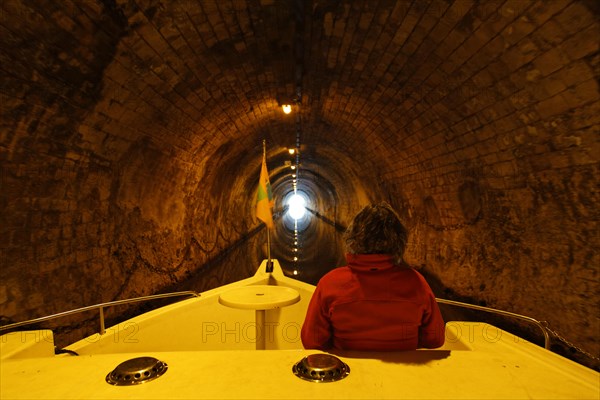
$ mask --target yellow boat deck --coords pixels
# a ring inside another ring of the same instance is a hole
[[[14,332],[1,336],[0,399],[215,399],[219,398],[302,399],[565,399],[600,399],[600,377],[598,373],[488,324],[472,322],[451,321],[447,323],[445,345],[440,349],[399,352],[346,352],[334,354],[350,367],[350,375],[336,382],[311,382],[294,376],[291,368],[304,357],[322,352],[302,349],[299,332],[313,286],[285,277],[276,261],[272,274],[264,273],[264,262],[254,277],[202,293],[200,297],[189,299],[144,314],[108,329],[104,335],[94,335],[67,347],[80,355],[55,355],[51,331]],[[283,286],[297,290],[301,299],[294,304],[266,311],[262,329],[258,329],[254,311],[227,307],[219,302],[219,294],[244,286],[265,284]],[[133,386],[114,386],[106,382],[107,375],[123,362],[138,357],[153,357],[167,364],[166,372],[154,380]],[[257,332],[265,332],[265,350],[256,350]]]

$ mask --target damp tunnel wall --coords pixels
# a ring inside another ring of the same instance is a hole
[[[450,294],[543,320],[577,347],[598,355],[599,231],[600,178],[598,2],[581,0],[468,2],[462,1],[328,1],[322,0],[162,2],[156,1],[22,2],[0,1],[0,237],[0,315],[2,323],[29,319],[95,303],[156,293],[179,287],[202,291],[251,275],[265,254],[265,232],[254,213],[264,139],[277,214],[272,251],[293,272],[289,230],[283,226],[283,198],[291,189],[289,147],[298,148],[298,189],[308,195],[311,220],[300,236],[298,271],[309,281],[344,261],[340,231],[364,204],[385,200],[395,207],[410,230],[406,260],[441,282]],[[290,101],[292,114],[282,114],[280,104]]]

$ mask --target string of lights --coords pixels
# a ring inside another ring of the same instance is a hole
[[[297,194],[297,186],[300,173],[299,167],[300,163],[299,159],[300,155],[299,153],[300,146],[301,124],[300,113],[298,112],[296,116],[296,137],[295,160],[295,173],[292,174],[292,180],[294,195],[292,198],[297,203],[300,198]],[[293,215],[294,219],[294,244],[293,249],[294,253],[293,255],[294,265],[293,274],[298,275],[299,271],[298,267],[299,249],[298,220],[301,216],[297,214]],[[304,212],[304,204],[298,204],[299,207],[295,208]]]

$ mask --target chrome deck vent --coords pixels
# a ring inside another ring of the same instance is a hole
[[[303,358],[292,367],[293,373],[300,378],[306,380],[316,382],[332,382],[340,380],[346,377],[350,372],[349,366],[336,357],[328,354],[313,354]]]
[[[168,367],[166,363],[152,357],[141,357],[128,360],[120,364],[111,372],[106,377],[106,382],[113,385],[120,386],[128,386],[140,384],[156,379],[165,373]]]

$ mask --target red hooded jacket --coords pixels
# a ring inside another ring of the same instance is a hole
[[[410,267],[394,265],[391,256],[379,254],[353,255],[346,255],[348,266],[334,269],[321,278],[311,299],[301,333],[302,342],[305,348],[325,350],[331,348],[346,350],[413,350],[419,348],[435,348],[443,345],[445,337],[445,325],[433,293],[422,275]]]

